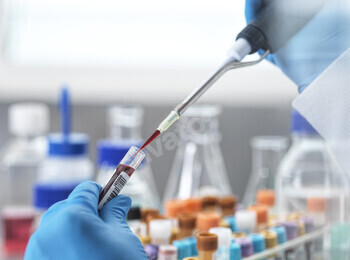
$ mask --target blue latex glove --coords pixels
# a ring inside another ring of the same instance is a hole
[[[330,0],[312,19],[307,25],[290,39],[286,45],[272,55],[268,55],[268,59],[282,69],[283,72],[293,81],[297,84],[300,93],[338,57],[350,46],[350,24],[349,5],[348,0]],[[246,0],[245,12],[247,23],[254,19],[256,15],[260,12],[267,2],[263,0]]]
[[[131,231],[125,220],[131,205],[131,199],[123,195],[119,195],[104,206],[99,213],[97,207],[101,187],[95,182],[87,181],[76,187],[67,200],[62,201],[55,204],[44,214],[38,230],[31,237],[26,250],[25,259],[31,260],[44,259],[112,259],[116,260],[147,259],[144,249],[139,239]]]

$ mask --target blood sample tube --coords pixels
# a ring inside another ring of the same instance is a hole
[[[177,248],[175,246],[171,245],[161,245],[160,247],[159,245],[158,256],[158,260],[177,260]]]
[[[213,255],[218,248],[218,239],[217,235],[206,232],[199,232],[196,236],[197,240],[198,258],[198,260],[211,260],[213,259]]]
[[[145,157],[145,153],[141,151],[136,147],[132,146],[117,167],[114,172],[111,178],[103,188],[100,194],[98,208],[99,210],[108,202],[119,194],[121,190],[125,185],[133,173]]]
[[[195,228],[196,228],[196,214],[192,213],[182,213],[178,215],[179,234],[179,239],[186,238],[184,237],[189,237],[193,236]]]
[[[197,224],[196,222],[197,230],[199,231],[203,231],[208,232],[209,229],[214,227],[218,227],[220,222],[220,215],[214,212],[199,212],[197,216]]]
[[[237,201],[237,198],[234,196],[224,196],[226,197],[221,197],[219,200],[219,204],[221,208],[222,217],[231,216],[235,214],[235,209]]]

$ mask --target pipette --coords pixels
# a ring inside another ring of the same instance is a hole
[[[289,1],[287,0],[279,0],[271,3],[264,8],[258,17],[245,27],[238,35],[236,41],[230,50],[227,59],[211,75],[196,88],[178,105],[173,109],[170,113],[159,125],[156,130],[146,142],[141,146],[140,151],[144,148],[162,133],[168,129],[172,124],[178,120],[181,115],[205,93],[221,76],[229,70],[239,68],[255,65],[262,61],[269,53],[273,53],[280,48],[294,35],[309,22],[314,15],[322,8],[325,0],[316,1],[315,6],[305,13],[298,15],[290,11],[295,5],[303,6],[302,0]],[[261,49],[265,51],[258,60],[246,62],[240,62],[245,56],[256,52]]]

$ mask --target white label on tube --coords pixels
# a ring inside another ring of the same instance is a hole
[[[125,172],[121,172],[113,184],[102,199],[98,205],[98,209],[100,210],[104,205],[118,195],[127,182],[130,177]]]

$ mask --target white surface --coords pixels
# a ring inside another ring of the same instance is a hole
[[[17,103],[9,107],[8,115],[8,119],[9,131],[11,134],[23,137],[31,137],[44,135],[47,133],[49,125],[49,111],[48,107],[44,104],[40,103]]]

